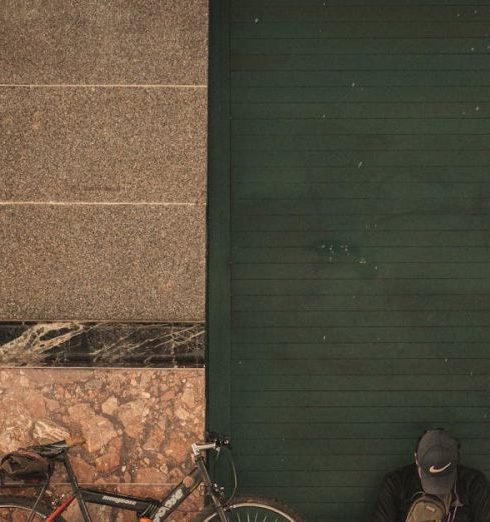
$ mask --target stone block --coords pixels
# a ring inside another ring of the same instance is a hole
[[[81,88],[0,88],[0,200],[18,201],[189,202],[206,202],[207,89]]]
[[[190,445],[204,437],[204,369],[141,369],[137,370],[55,369],[11,369],[0,369],[0,396],[2,400],[2,415],[0,419],[0,454],[33,444],[53,442],[70,434],[83,434],[88,443],[70,451],[73,466],[81,484],[86,487],[97,487],[127,495],[150,496],[158,499],[173,488],[192,468]],[[186,520],[202,506],[202,497],[195,494],[184,503],[175,520]],[[56,496],[67,491],[65,474],[59,468],[54,474],[51,488]],[[93,506],[92,514],[98,521],[123,512]],[[191,389],[196,399],[194,406],[182,403],[182,398]],[[75,506],[65,518],[71,520],[80,520]],[[173,415],[176,407],[187,409],[185,417]],[[109,402],[113,404],[109,413],[103,406]],[[15,494],[28,493],[15,489]]]
[[[99,0],[93,1],[63,0],[4,0],[0,8],[0,49],[0,83],[7,84],[205,84],[207,79],[208,0]]]
[[[0,262],[0,319],[5,321],[14,320],[158,321],[173,322],[188,322],[203,321],[205,314],[205,206],[199,205],[0,205],[0,243],[3,247]]]
[[[72,321],[74,322],[24,322],[0,323],[0,366],[50,366],[75,367],[79,366],[116,367],[197,367],[204,365],[205,326],[203,323],[114,323],[110,322],[88,323]],[[182,399],[186,403],[193,400],[186,393]],[[113,402],[103,405],[108,412],[113,406]]]

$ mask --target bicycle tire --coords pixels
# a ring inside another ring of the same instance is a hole
[[[234,500],[231,505],[227,506],[225,510],[229,522],[243,522],[249,520],[256,522],[304,522],[302,517],[289,507],[275,500],[258,497],[242,497]],[[195,520],[195,522],[220,522],[219,515],[216,513],[215,508],[211,509],[200,515]]]
[[[35,498],[16,496],[0,496],[0,520],[3,522],[21,522],[28,520],[36,500]],[[46,504],[40,502],[36,508],[35,512],[36,516],[33,518],[33,522],[39,522],[46,519],[47,517],[52,511]],[[57,517],[55,522],[65,522],[65,520],[61,517]]]

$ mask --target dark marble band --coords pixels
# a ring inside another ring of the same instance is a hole
[[[103,367],[203,367],[205,338],[205,327],[203,323],[100,323],[78,322],[0,322],[0,367],[25,366],[80,367],[88,366]]]

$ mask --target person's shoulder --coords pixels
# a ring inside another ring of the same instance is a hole
[[[462,465],[458,465],[458,477],[457,481],[462,485],[471,490],[475,487],[479,487],[484,486],[488,487],[488,479],[486,475],[481,471],[477,469]]]
[[[486,475],[481,471],[477,469],[460,464],[458,466],[458,476],[465,479],[469,480],[482,479],[487,480]]]

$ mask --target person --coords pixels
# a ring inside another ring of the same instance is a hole
[[[384,476],[371,522],[406,522],[410,520],[430,521],[432,518],[416,517],[413,508],[416,498],[433,496],[444,504],[446,513],[441,522],[490,522],[490,487],[486,476],[480,471],[459,464],[460,457],[459,444],[449,433],[442,429],[425,431],[418,440],[415,450],[415,462],[392,472]]]

